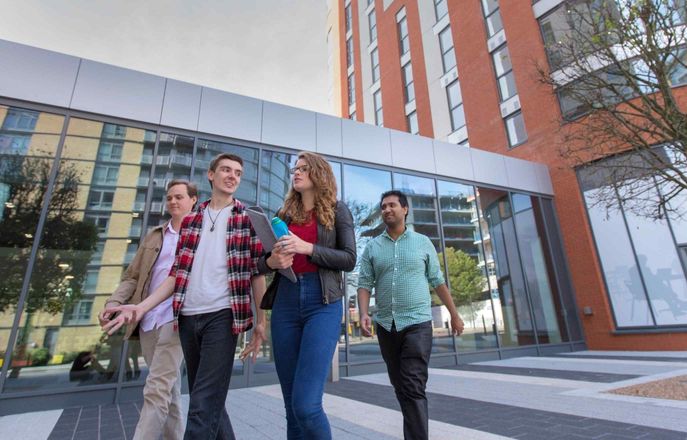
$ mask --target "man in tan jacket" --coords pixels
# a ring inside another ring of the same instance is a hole
[[[174,330],[174,319],[172,311],[172,297],[146,313],[140,323],[128,325],[124,338],[129,338],[138,327],[142,351],[149,370],[143,393],[144,403],[136,429],[134,439],[181,439],[183,435],[183,420],[180,402],[180,383],[179,372],[183,354],[178,334]],[[143,239],[134,258],[123,275],[120,285],[106,302],[105,308],[123,304],[138,304],[159,286],[168,276],[175,257],[179,230],[183,219],[192,209],[197,200],[197,187],[187,180],[175,179],[167,185],[166,206],[167,211],[171,216],[171,220],[152,229]],[[104,309],[99,315],[101,326],[107,323],[111,317]]]

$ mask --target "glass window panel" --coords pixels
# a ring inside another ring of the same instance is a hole
[[[497,76],[501,76],[512,69],[511,59],[509,52],[508,47],[504,45],[504,46],[493,53],[493,58],[495,69]]]
[[[508,192],[487,188],[478,188],[477,195],[479,209],[477,213],[479,217],[475,219],[481,226],[487,272],[489,277],[499,339],[501,347],[506,347],[530,345],[536,342],[528,298],[526,293],[525,282],[520,263],[512,212]]]
[[[0,286],[0,349],[4,355],[8,347],[10,333],[35,236],[48,179],[57,149],[64,122],[63,116],[0,105],[0,172],[0,264],[3,280]],[[10,366],[10,374],[19,372],[29,364],[34,349],[42,349],[42,339],[35,347],[31,344],[30,333],[27,337],[23,336],[34,322],[33,311],[42,309],[47,300],[41,301],[40,294],[37,298],[28,302],[26,312],[21,315],[17,352]],[[41,270],[43,254],[39,254],[35,268]],[[16,148],[15,138],[21,136],[21,148]],[[63,281],[60,276],[55,283]]]
[[[625,216],[636,255],[637,264],[642,275],[644,286],[649,297],[657,325],[682,325],[687,324],[687,282],[682,264],[676,248],[672,245],[673,240],[665,218],[653,219],[638,215],[626,209]],[[619,196],[623,199],[624,188],[619,187]]]
[[[370,37],[370,41],[373,42],[378,39],[377,38],[377,30],[376,15],[374,10],[374,8],[368,16],[369,27]]]
[[[290,187],[291,177],[289,169],[295,165],[297,160],[297,154],[282,153],[264,150],[262,155],[261,164],[261,175],[260,180],[261,198],[260,205],[265,211],[269,218],[274,216],[278,209],[282,207],[284,199]]]
[[[413,112],[407,116],[408,129],[411,134],[418,134],[419,132],[419,128],[417,116],[417,114],[415,111]]]
[[[546,240],[539,232],[544,230],[544,225],[541,209],[536,197],[519,194],[513,194],[512,198],[515,215],[515,222],[521,260],[534,314],[535,324],[539,343],[559,343],[568,340],[561,310],[560,297],[555,280],[548,274],[554,274]]]
[[[558,279],[558,285],[561,290],[562,294],[563,309],[566,315],[568,338],[571,341],[579,341],[584,339],[581,328],[580,317],[576,312],[577,306],[572,284],[571,278],[566,260],[566,256],[557,219],[553,200],[541,197],[542,215],[545,221],[546,232],[551,248],[551,258],[556,269],[556,275]],[[561,330],[565,327],[561,325]]]
[[[449,108],[454,108],[462,103],[462,98],[459,81],[454,81],[453,83],[449,84],[447,88],[449,104]]]
[[[110,337],[103,337],[96,315],[106,299],[118,285],[129,248],[138,241],[128,238],[135,213],[131,211],[136,195],[136,183],[142,171],[151,167],[142,161],[143,152],[154,147],[156,133],[126,126],[76,118],[71,118],[68,129],[57,179],[30,283],[26,309],[22,321],[22,333],[13,350],[12,359],[14,371],[5,383],[5,390],[10,392],[43,390],[113,382],[117,380],[123,345],[122,332]],[[127,378],[134,379],[142,373],[139,359],[126,358]],[[112,161],[119,153],[118,145],[122,145],[120,162]]]
[[[649,326],[654,324],[640,274],[634,256],[625,224],[619,207],[608,211],[603,207],[594,205],[595,193],[604,189],[592,189],[584,190],[584,196],[587,203],[587,209],[596,244],[598,254],[605,277],[608,292],[613,308],[614,314],[618,327]],[[587,177],[585,173],[580,173],[580,179],[584,182]]]
[[[515,82],[514,75],[512,71],[511,71],[506,74],[498,79],[501,100],[504,101],[517,94],[517,90]]]
[[[348,78],[348,100],[349,106],[353,104],[355,104],[356,100],[355,83],[355,78],[354,74],[351,74]]]
[[[381,90],[379,90],[373,94],[373,100],[375,111],[375,124],[379,126],[383,126],[382,98],[381,100]]]
[[[372,77],[373,83],[379,80],[380,76],[380,72],[379,59],[378,49],[375,48],[371,53],[372,75]]]
[[[514,146],[522,143],[527,140],[527,135],[522,114],[519,112],[505,119],[507,129],[510,146]]]
[[[148,228],[157,226],[170,217],[166,212],[166,202],[167,186],[173,179],[190,179],[194,147],[194,138],[170,133],[160,133],[157,157],[154,162],[153,173],[153,186],[151,206],[148,218]],[[147,176],[141,176],[139,180],[137,203],[144,204],[147,191],[148,180]]]
[[[442,18],[448,13],[447,0],[436,0],[434,1],[435,7],[436,18],[438,22],[441,18]]]
[[[497,33],[503,29],[503,25],[501,16],[499,10],[493,13],[493,14],[486,18],[486,23],[489,37],[493,36]]]
[[[198,145],[196,155],[196,160],[194,164],[193,177],[194,181],[199,185],[200,194],[199,201],[203,201],[210,198],[211,190],[207,177],[210,161],[217,155],[225,152],[237,155],[243,159],[243,172],[239,188],[234,196],[247,206],[255,205],[257,202],[257,175],[259,150],[233,144],[207,140],[198,140]]]
[[[410,50],[409,38],[408,33],[407,20],[404,16],[398,23],[399,43],[400,50],[400,54],[403,55]]]
[[[345,7],[345,31],[347,32],[351,30],[352,28],[352,5],[350,4]]]
[[[353,216],[358,260],[362,255],[365,246],[370,239],[380,234],[384,229],[379,206],[379,199],[382,193],[391,189],[391,172],[351,165],[343,164],[344,199]],[[345,337],[348,342],[348,352],[343,355],[342,361],[356,362],[361,361],[381,361],[381,356],[375,334],[372,338],[363,337],[360,330],[357,297],[357,284],[359,269],[359,260],[354,270],[346,275],[346,297],[349,322]],[[372,316],[375,312],[374,291],[373,293],[370,303],[370,312]]]
[[[353,40],[351,36],[346,42],[346,49],[347,49],[346,53],[347,67],[349,67],[353,65],[354,59],[354,51]]]
[[[453,48],[453,41],[451,31],[451,27],[449,26],[442,30],[439,34],[439,38],[440,46],[442,53],[444,53]]]
[[[454,131],[466,125],[466,122],[464,113],[463,104],[451,109],[451,118],[452,126]]]
[[[451,49],[442,55],[442,59],[444,71],[445,73],[448,72],[456,66],[456,62],[455,53],[453,49]]]
[[[448,271],[447,276],[452,296],[460,314],[465,323],[465,331],[458,339],[457,346],[459,350],[469,351],[496,348],[496,329],[487,268],[481,245],[482,239],[477,218],[477,207],[473,187],[452,182],[438,181],[439,199]],[[440,263],[444,266],[443,255],[440,255]],[[447,315],[442,309],[442,319]]]
[[[484,11],[485,16],[489,15],[490,14],[499,8],[498,1],[499,0],[482,0],[483,11]]]

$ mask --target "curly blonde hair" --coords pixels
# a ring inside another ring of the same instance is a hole
[[[329,163],[321,156],[315,153],[307,152],[299,152],[298,159],[304,161],[309,167],[309,178],[313,182],[315,194],[314,207],[318,222],[330,230],[334,228],[337,187],[335,176]],[[304,224],[310,221],[310,213],[305,210],[302,199],[301,194],[293,189],[292,183],[285,199],[283,208],[279,211],[279,216],[283,219],[288,216],[294,224]]]

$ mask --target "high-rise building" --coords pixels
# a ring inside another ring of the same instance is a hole
[[[563,251],[553,257],[567,263],[587,346],[594,349],[672,350],[687,347],[687,221],[671,212],[655,220],[632,212],[618,198],[618,209],[609,212],[591,202],[595,192],[610,184],[581,169],[566,165],[560,156],[560,117],[575,116],[580,109],[564,95],[541,81],[539,66],[555,71],[565,66],[554,48],[569,30],[571,10],[582,0],[330,0],[329,38],[339,43],[331,45],[330,66],[339,95],[331,102],[341,117],[449,142],[459,150],[478,149],[548,165],[555,196],[555,212],[563,235]],[[481,236],[476,230],[473,245],[483,245],[485,258],[474,256],[489,275],[492,309],[502,311],[493,316],[506,329],[515,324],[520,330],[512,342],[526,346],[522,323],[534,321],[535,328],[547,328],[553,308],[541,293],[558,288],[546,278],[526,273],[530,268],[544,265],[536,246],[513,256],[506,230],[541,231],[521,214],[528,212],[538,215],[542,209],[516,196],[499,194],[498,190],[479,189],[475,194],[484,210],[472,220],[483,225]],[[678,49],[675,57],[681,59],[671,77],[675,95],[683,101],[687,96],[687,51]],[[457,223],[462,212],[470,213],[469,195],[451,211],[451,220],[444,219],[444,229]],[[684,23],[687,13],[684,2],[674,1],[676,24]],[[444,235],[445,246],[464,249],[468,243],[464,241],[451,241]],[[417,223],[432,239],[436,236],[424,222]],[[513,312],[503,309],[497,302],[514,304]],[[509,173],[508,167],[497,167],[496,172]],[[500,344],[508,345],[509,338],[504,333]],[[537,341],[548,340],[539,329]],[[413,207],[415,219],[423,213]],[[418,149],[414,155],[431,154]],[[422,200],[411,194],[414,204]],[[687,203],[685,196],[674,203]],[[531,316],[521,316],[529,308]],[[460,162],[446,165],[460,167]]]

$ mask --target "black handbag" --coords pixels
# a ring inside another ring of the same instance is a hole
[[[274,277],[267,288],[263,297],[260,304],[260,308],[264,310],[272,310],[278,288],[280,275],[276,272]]]

